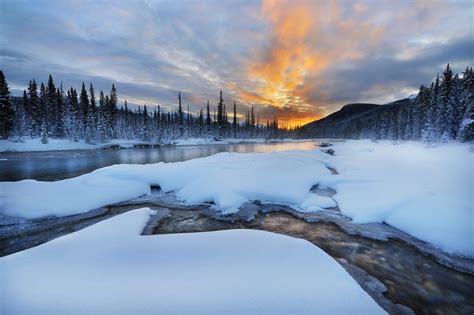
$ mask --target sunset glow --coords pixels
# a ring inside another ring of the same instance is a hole
[[[113,82],[119,90],[119,101],[128,100],[129,105],[159,105],[168,110],[176,108],[178,91],[182,93],[184,104],[195,114],[210,100],[212,106],[216,107],[219,91],[223,90],[225,103],[230,105],[236,100],[241,118],[253,105],[262,122],[277,117],[281,125],[300,125],[334,112],[346,103],[357,102],[383,103],[406,97],[416,91],[420,84],[430,81],[433,75],[428,69],[438,68],[450,62],[456,72],[472,62],[472,28],[467,28],[471,6],[470,1],[378,1],[234,0],[223,5],[217,1],[127,1],[119,3],[84,2],[40,1],[41,5],[29,6],[28,2],[4,0],[0,19],[4,21],[0,33],[0,57],[14,94],[20,95],[30,79],[45,80],[50,72],[58,80],[77,87],[84,81],[92,81],[100,89],[109,90]]]

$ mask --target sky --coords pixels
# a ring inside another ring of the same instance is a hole
[[[252,105],[262,121],[277,117],[280,123],[291,125],[303,124],[330,114],[348,103],[361,102],[386,103],[415,94],[421,84],[429,84],[448,62],[459,73],[474,63],[474,35],[473,31],[474,5],[472,1],[405,0],[341,1],[305,0],[184,0],[154,1],[148,0],[100,1],[0,0],[0,69],[3,70],[13,94],[20,95],[30,79],[46,82],[50,72],[56,83],[79,88],[82,82],[93,82],[96,90],[109,91],[113,82],[117,86],[121,104],[125,99],[132,105],[162,106],[165,111],[177,108],[177,95],[181,92],[184,106],[197,113],[207,102],[216,107],[220,89],[229,110],[235,100],[241,118]]]

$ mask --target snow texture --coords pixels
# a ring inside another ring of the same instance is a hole
[[[357,222],[384,222],[432,244],[448,252],[474,256],[473,177],[473,152],[469,145],[457,144],[448,144],[436,147],[429,147],[418,143],[406,142],[395,145],[386,141],[377,143],[360,141],[334,142],[335,157],[316,149],[312,151],[290,151],[266,153],[221,153],[209,157],[174,163],[162,163],[143,165],[113,165],[75,178],[54,182],[40,182],[32,180],[0,183],[0,214],[30,218],[36,218],[51,215],[61,216],[84,212],[109,204],[127,200],[150,193],[150,185],[158,185],[166,192],[174,191],[182,201],[191,204],[214,202],[213,208],[225,214],[235,212],[246,202],[256,200],[290,205],[302,211],[315,211],[336,206],[336,201],[342,213]],[[310,192],[311,187],[316,184],[337,190],[333,199],[317,196]],[[339,175],[332,175],[327,166],[337,169]]]
[[[267,232],[248,230],[235,230],[201,233],[144,236],[140,234],[152,211],[146,208],[123,214],[29,250],[20,252],[0,259],[2,278],[0,309],[7,314],[237,314],[380,314],[384,312],[343,268],[319,248],[306,241]]]

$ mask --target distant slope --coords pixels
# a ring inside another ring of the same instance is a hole
[[[369,134],[365,131],[382,120],[389,119],[396,119],[397,114],[402,107],[414,101],[409,98],[404,99],[383,105],[367,103],[358,103],[348,104],[344,106],[338,111],[331,114],[323,118],[307,124],[301,127],[304,134],[310,137],[325,138],[377,138],[373,134]]]

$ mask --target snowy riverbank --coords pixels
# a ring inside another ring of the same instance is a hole
[[[43,144],[39,138],[34,139],[8,140],[0,140],[0,152],[27,152],[50,151],[77,150],[86,150],[108,148],[108,147],[131,148],[142,145],[175,145],[179,146],[190,145],[202,145],[223,144],[246,143],[286,142],[303,141],[308,141],[306,140],[282,139],[273,139],[269,141],[262,139],[224,139],[217,141],[211,138],[195,138],[181,139],[161,144],[150,142],[146,142],[135,140],[114,139],[106,143],[89,144],[82,140],[76,142],[63,139],[48,139],[48,144]]]
[[[85,175],[57,182],[40,182],[32,180],[0,183],[0,212],[5,215],[35,218],[51,215],[61,216],[84,212],[106,205],[132,199],[150,192],[150,185],[159,185],[164,192],[174,191],[181,200],[189,204],[213,202],[215,210],[224,214],[234,212],[245,202],[258,200],[263,202],[287,204],[300,211],[319,211],[337,204],[341,212],[358,223],[385,222],[448,252],[474,256],[474,234],[472,201],[473,173],[472,162],[474,154],[468,144],[449,144],[432,148],[422,144],[408,142],[394,145],[389,142],[348,141],[334,143],[335,156],[328,155],[316,148],[312,151],[293,151],[245,154],[223,153],[204,158],[176,163],[162,163],[143,165],[116,165],[100,169]],[[317,196],[309,191],[315,185],[333,188],[337,193],[333,198]],[[336,169],[339,174],[334,175],[327,167]],[[30,198],[22,198],[27,192]]]
[[[352,313],[357,314],[380,314],[385,313],[341,266],[319,248],[306,241],[268,232],[243,230],[149,236],[140,236],[151,212],[148,208],[129,212],[99,223],[85,229],[51,241],[38,247],[2,258],[0,265],[3,275],[2,310],[9,314],[39,314],[52,311],[63,314],[113,314],[122,313],[145,314],[260,314],[264,313],[279,314],[295,313],[304,314]]]

